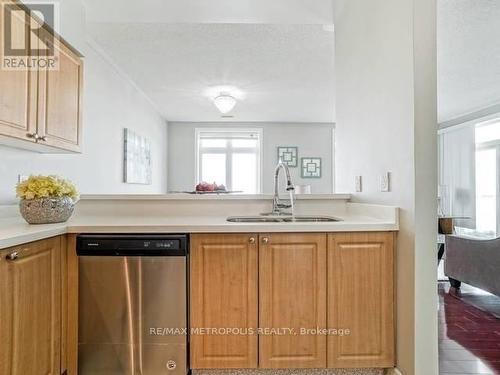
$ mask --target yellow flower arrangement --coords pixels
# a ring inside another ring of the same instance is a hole
[[[80,197],[74,184],[70,181],[54,175],[46,176],[38,175],[40,176],[31,176],[26,180],[18,184],[16,188],[17,197],[28,200],[40,198],[70,197],[75,201]]]

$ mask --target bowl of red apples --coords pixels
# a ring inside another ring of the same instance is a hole
[[[195,189],[197,193],[221,193],[226,192],[226,188],[223,184],[219,185],[218,184],[214,182],[215,183],[200,182],[202,183],[197,184]]]

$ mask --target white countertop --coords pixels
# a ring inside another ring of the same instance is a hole
[[[329,232],[362,231],[395,231],[399,229],[398,211],[397,207],[368,205],[344,202],[336,203],[326,212],[319,212],[316,214],[334,216],[340,218],[340,222],[276,223],[233,223],[225,221],[228,216],[251,215],[254,203],[233,203],[230,215],[216,210],[221,206],[216,202],[212,203],[217,206],[194,206],[201,211],[193,214],[192,203],[181,204],[163,203],[157,201],[139,205],[130,201],[115,203],[108,200],[104,202],[99,198],[78,206],[74,217],[66,223],[57,224],[29,225],[21,217],[14,208],[9,209],[10,215],[3,215],[0,209],[0,250],[25,243],[68,233],[175,233],[272,232]],[[319,202],[317,207],[326,205]],[[307,203],[307,209],[313,203]]]
[[[98,232],[102,233],[106,232],[111,233],[142,232],[150,233],[159,232],[182,233],[238,232],[242,233],[255,232],[329,232],[352,231],[387,231],[398,230],[394,222],[382,222],[374,218],[366,218],[356,217],[344,218],[338,222],[320,222],[258,223],[235,223],[227,222],[225,217],[186,217],[141,217],[139,221],[137,217],[89,217],[69,221],[67,229],[68,233]]]
[[[273,199],[274,194],[253,194],[223,193],[203,194],[181,193],[169,193],[167,194],[150,194],[146,195],[142,194],[86,194],[81,196],[82,200],[132,200],[161,200],[175,200],[177,201],[188,200],[269,200]],[[329,194],[295,194],[295,198],[298,200],[348,200],[351,198],[351,194],[345,193],[333,193]]]
[[[27,224],[21,217],[17,218],[0,219],[0,249],[6,248],[59,235],[67,233],[67,223],[57,224],[31,225]]]
[[[241,233],[256,232],[329,232],[362,231],[390,231],[399,230],[395,222],[382,222],[374,218],[360,217],[343,218],[341,222],[287,223],[230,223],[226,221],[226,217],[139,217],[134,216],[128,217],[97,216],[75,219],[66,223],[58,224],[28,225],[22,218],[0,220],[0,249],[67,233],[180,233],[237,232]]]

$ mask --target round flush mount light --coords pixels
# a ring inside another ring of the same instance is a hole
[[[207,87],[204,91],[203,95],[210,99],[211,103],[212,102],[222,115],[226,114],[232,111],[237,103],[245,99],[246,95],[242,90],[235,86],[223,85],[213,86]]]
[[[229,94],[227,93],[220,93],[220,95],[219,95],[213,99],[214,103],[214,104],[217,108],[222,114],[225,114],[231,111],[235,106],[237,102],[235,98]]]

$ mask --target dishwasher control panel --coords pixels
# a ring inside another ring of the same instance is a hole
[[[82,234],[77,236],[77,254],[80,256],[161,256],[183,256],[187,255],[188,247],[188,235],[165,235],[161,234],[157,235],[147,234],[107,234],[103,235],[95,234]]]

